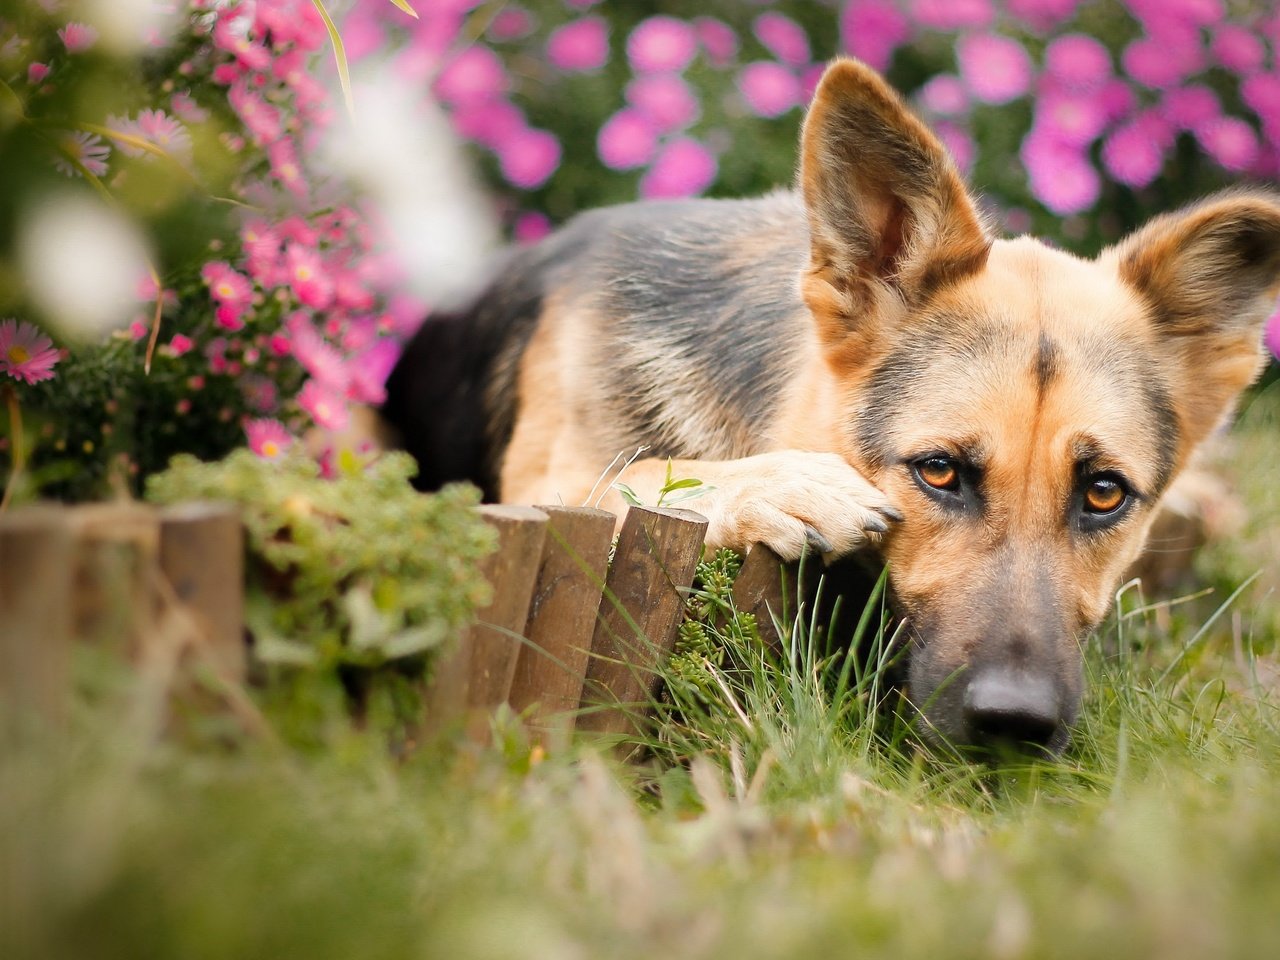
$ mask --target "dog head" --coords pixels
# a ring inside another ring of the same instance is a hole
[[[1033,742],[1055,751],[1065,745],[1082,700],[1082,636],[1105,616],[1122,572],[1140,551],[1160,496],[1200,443],[1220,423],[1262,366],[1261,328],[1280,292],[1280,197],[1263,191],[1231,191],[1157,219],[1093,260],[1080,259],[1027,238],[994,239],[943,146],[877,74],[859,63],[841,60],[822,79],[804,126],[800,179],[810,229],[812,254],[801,284],[821,349],[847,417],[842,453],[896,501],[906,517],[884,542],[893,595],[913,634],[909,691],[935,732],[960,743]]]

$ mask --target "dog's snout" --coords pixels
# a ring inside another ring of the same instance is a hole
[[[976,671],[970,678],[965,691],[963,706],[969,741],[978,746],[1032,746],[1055,751],[1065,744],[1066,727],[1062,713],[1062,698],[1053,680],[1040,674],[1005,666],[993,666]]]

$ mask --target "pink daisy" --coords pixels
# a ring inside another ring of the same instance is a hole
[[[633,29],[626,41],[626,50],[629,61],[636,70],[645,72],[682,71],[690,63],[697,51],[697,39],[693,27],[687,22],[670,16],[658,15],[644,20]]]
[[[1101,180],[1096,170],[1079,148],[1045,135],[1043,131],[1033,130],[1023,142],[1020,153],[1028,174],[1031,191],[1044,206],[1058,215],[1069,215],[1087,210],[1095,204],[1101,192]]]
[[[657,147],[657,132],[653,121],[640,111],[630,108],[624,108],[610,117],[600,129],[597,139],[597,151],[603,163],[611,169],[624,170],[645,165],[651,160]]]
[[[737,53],[739,45],[737,35],[732,28],[720,20],[708,17],[699,17],[694,22],[696,36],[712,65],[719,67],[723,67],[729,64]]]
[[[700,106],[690,86],[680,75],[671,73],[641,74],[627,85],[625,95],[628,102],[651,120],[660,134],[668,134],[686,128],[697,119],[700,113]]]
[[[501,98],[493,98],[468,104],[466,108],[454,111],[451,118],[453,126],[459,136],[495,150],[526,127],[526,121],[523,112],[509,101]]]
[[[744,66],[738,77],[738,87],[749,108],[757,115],[765,117],[777,117],[799,105],[802,95],[799,79],[787,67],[772,61],[761,61]]]
[[[315,380],[308,380],[298,395],[297,400],[302,409],[310,415],[317,425],[329,430],[340,431],[346,428],[349,422],[349,411],[343,396],[323,386]]]
[[[667,144],[642,179],[640,187],[642,196],[646,198],[666,198],[696,196],[704,191],[715,179],[717,171],[717,160],[704,146],[691,138],[679,138]]]
[[[1268,319],[1265,329],[1265,343],[1273,356],[1280,360],[1280,309]]]
[[[911,11],[916,21],[924,26],[946,31],[969,28],[980,28],[989,26],[994,18],[994,11],[989,0],[912,0]]]
[[[919,95],[922,106],[931,113],[940,116],[956,116],[966,113],[970,106],[970,99],[962,81],[956,75],[946,74],[939,74],[928,81],[921,90]]]
[[[1032,76],[1032,64],[1024,47],[1017,41],[1010,38],[989,34],[966,36],[959,42],[957,54],[961,77],[976,98],[986,103],[1002,104],[1022,96],[1029,88]]]
[[[483,46],[472,46],[465,49],[450,61],[441,72],[435,83],[435,91],[441,99],[455,105],[502,95],[509,88],[509,81],[505,67],[494,52]]]
[[[71,22],[57,31],[59,37],[62,41],[67,52],[73,54],[90,49],[96,42],[99,36],[97,29],[89,25],[78,22]]]
[[[1045,51],[1045,69],[1047,74],[1062,86],[1079,91],[1088,91],[1096,88],[1111,76],[1112,66],[1109,52],[1099,41],[1081,34],[1069,34],[1050,41]]]
[[[46,64],[38,62],[34,62],[28,65],[27,74],[27,80],[29,84],[36,85],[43,81],[48,75],[50,71],[50,67]]]
[[[518,244],[525,245],[535,243],[551,233],[552,225],[546,215],[536,211],[531,211],[520,214],[513,225],[513,237]]]
[[[281,138],[267,147],[272,173],[286,188],[299,197],[306,197],[308,187],[292,143],[288,138]]]
[[[135,122],[138,133],[149,142],[167,152],[181,156],[190,156],[192,145],[189,133],[182,124],[162,110],[145,109],[140,111]]]
[[[973,140],[965,130],[958,124],[952,121],[942,120],[936,124],[935,129],[939,137],[950,153],[961,172],[967,175],[971,170],[977,154],[977,147]]]
[[[1163,166],[1169,131],[1163,120],[1155,120],[1148,114],[1137,118],[1113,132],[1104,143],[1101,160],[1113,179],[1132,187],[1143,187],[1151,183],[1159,173]]]
[[[757,17],[753,25],[754,34],[764,47],[780,61],[795,66],[802,66],[811,62],[812,58],[808,36],[794,20],[782,14],[774,12],[766,12]]]
[[[528,11],[521,8],[508,6],[501,9],[494,17],[488,28],[489,37],[497,41],[509,41],[519,39],[529,34],[534,29],[535,21],[532,15]],[[381,41],[371,47],[371,51],[381,47]]]
[[[1075,11],[1081,0],[1006,0],[1006,5],[1010,13],[1038,30],[1043,31],[1069,18]]]
[[[1159,89],[1175,85],[1191,74],[1199,71],[1203,65],[1203,58],[1199,36],[1195,32],[1171,31],[1158,37],[1150,36],[1131,42],[1123,51],[1122,62],[1125,70],[1131,77],[1148,87]]]
[[[1223,169],[1238,173],[1249,170],[1257,160],[1259,153],[1259,145],[1256,133],[1248,123],[1236,117],[1215,117],[1195,128],[1195,137],[1202,147]]]
[[[558,138],[546,131],[527,127],[511,138],[501,149],[499,156],[500,167],[506,180],[514,186],[524,189],[532,189],[542,185],[552,174],[559,165],[561,157],[561,148]]]
[[[245,422],[245,430],[249,447],[255,454],[269,460],[276,460],[285,454],[295,440],[280,421],[273,419],[256,419]]]
[[[1221,104],[1216,94],[1207,87],[1198,84],[1166,90],[1159,107],[1161,115],[1172,124],[1181,129],[1198,128],[1221,116]]]
[[[1252,73],[1261,67],[1267,54],[1262,40],[1252,31],[1245,27],[1233,24],[1222,24],[1215,33],[1210,48],[1211,56],[1220,64],[1228,69],[1240,74]]]
[[[1053,139],[1081,147],[1093,142],[1102,132],[1107,125],[1108,119],[1104,104],[1095,95],[1074,93],[1063,91],[1046,91],[1036,103],[1035,125]]]
[[[843,49],[881,71],[887,69],[894,52],[911,37],[912,23],[895,0],[852,0],[844,9],[839,23]]]
[[[167,348],[173,357],[180,357],[189,352],[194,346],[194,341],[180,333],[174,335]]]
[[[319,310],[326,309],[333,301],[334,287],[319,255],[315,250],[296,243],[289,243],[285,250],[285,267],[288,273],[288,282],[299,302],[308,307]]]
[[[211,295],[219,304],[246,305],[251,301],[253,290],[251,282],[227,263],[223,261],[210,261],[203,266],[201,273],[202,278],[209,287]]]
[[[61,138],[59,142],[63,155],[54,158],[54,164],[57,169],[68,176],[80,176],[81,171],[75,162],[96,177],[104,176],[108,171],[107,159],[110,153],[110,148],[98,135],[82,131],[75,131]]]
[[[31,324],[18,322],[11,318],[0,321],[0,373],[4,373],[17,380],[30,384],[54,378],[53,368],[60,358],[59,351],[52,346],[52,341]]]
[[[549,61],[560,70],[573,72],[596,70],[605,64],[609,56],[608,28],[604,19],[598,16],[590,16],[567,24],[555,30],[548,39],[546,50]]]

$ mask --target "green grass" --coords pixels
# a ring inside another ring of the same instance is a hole
[[[217,719],[160,739],[156,690],[84,660],[95,694],[82,700],[67,734],[31,734],[0,755],[0,955],[6,958],[281,957],[641,958],[802,957],[1263,957],[1280,952],[1280,703],[1276,700],[1277,576],[1272,538],[1280,512],[1273,462],[1280,400],[1272,390],[1248,408],[1230,461],[1253,518],[1232,540],[1201,553],[1200,582],[1214,585],[1214,595],[1174,606],[1129,604],[1102,629],[1089,651],[1090,692],[1072,750],[1058,763],[969,764],[919,748],[909,715],[876,678],[838,656],[824,661],[804,644],[780,665],[735,642],[717,664],[711,685],[678,684],[646,763],[622,766],[585,748],[545,757],[531,751],[514,725],[499,725],[498,747],[394,761],[380,743],[351,730],[331,738],[325,750],[302,752],[232,733]],[[1228,596],[1258,570],[1264,571],[1227,606]]]

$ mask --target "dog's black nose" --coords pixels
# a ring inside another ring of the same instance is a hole
[[[1029,745],[1050,750],[1060,749],[1065,740],[1060,696],[1056,684],[1048,677],[1006,666],[990,666],[977,669],[971,676],[964,693],[964,714],[970,742],[976,746],[994,747],[1003,746],[1015,747]]]

